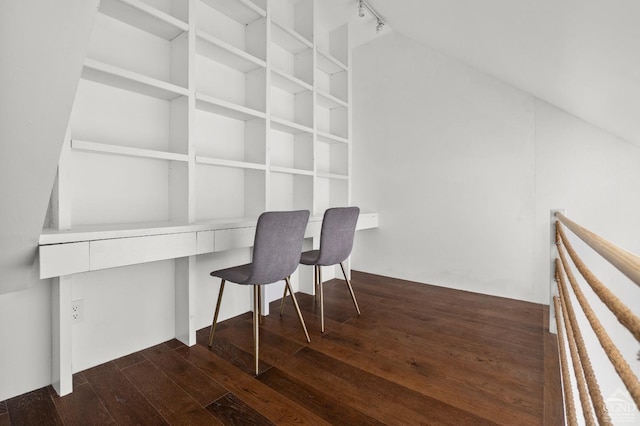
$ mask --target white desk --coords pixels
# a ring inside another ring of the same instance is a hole
[[[53,342],[52,367],[52,384],[61,396],[72,392],[71,343],[72,328],[71,317],[71,278],[73,274],[175,258],[186,271],[184,282],[176,282],[176,338],[190,346],[195,344],[196,325],[193,320],[192,288],[194,283],[192,278],[196,255],[253,246],[257,218],[238,218],[188,224],[175,224],[171,223],[119,225],[81,228],[70,230],[44,230],[39,241],[40,278],[54,278],[52,297],[52,338]],[[371,229],[378,226],[378,213],[361,213],[355,230]],[[322,216],[310,217],[304,238],[320,237]]]

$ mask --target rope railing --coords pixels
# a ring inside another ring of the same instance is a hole
[[[567,277],[572,291],[600,344],[616,372],[624,384],[636,405],[640,408],[640,382],[606,331],[589,304],[572,271],[564,249],[593,291],[618,320],[636,339],[640,342],[640,319],[587,268],[571,245],[563,229],[563,223],[586,243],[636,283],[640,284],[640,257],[621,249],[573,222],[560,213],[556,213],[556,244],[559,258],[555,259],[555,278],[558,296],[553,297],[560,350],[561,363],[567,422],[571,425],[576,423],[575,407],[570,383],[565,377],[568,373],[567,353],[564,339],[565,333],[584,417],[587,425],[595,424],[593,416],[594,411],[599,425],[612,425],[605,402],[602,396],[572,304],[565,276]]]
[[[576,426],[577,422],[575,405],[573,397],[573,391],[571,385],[564,336],[561,319],[561,315],[556,315],[556,324],[558,332],[558,341],[560,356],[560,361],[562,374],[561,375],[563,388],[567,391],[563,393],[565,405],[567,408],[567,418],[569,426]],[[556,313],[561,312],[561,303],[558,297],[554,295],[553,300]]]
[[[593,249],[635,283],[640,286],[640,257],[615,245],[603,238],[570,220],[561,213],[556,213],[556,218]]]
[[[577,349],[577,354],[572,350],[572,356],[574,364],[574,370],[579,383],[583,373],[587,384],[589,394],[600,425],[611,425],[611,421],[607,412],[606,406],[603,398],[587,351],[586,346],[571,303],[565,281],[561,263],[556,258],[556,267],[558,282],[558,287],[565,326],[569,340]],[[584,416],[587,425],[594,425],[591,409],[588,400],[585,403],[586,397],[586,393],[579,387]],[[570,271],[564,271],[569,277]]]

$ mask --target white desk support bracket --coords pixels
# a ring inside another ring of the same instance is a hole
[[[557,284],[555,278],[555,259],[559,256],[556,244],[556,213],[566,214],[566,209],[552,209],[550,212],[550,253],[549,300],[549,332],[557,335],[556,315],[553,297],[558,295]]]
[[[196,256],[186,257],[175,259],[175,335],[178,340],[188,346],[193,346],[196,342],[196,328],[194,316],[195,308],[195,279]]]
[[[73,391],[72,377],[72,318],[71,313],[72,291],[72,275],[68,275],[57,277],[52,279],[52,341],[51,373],[52,385],[60,397],[66,395]]]

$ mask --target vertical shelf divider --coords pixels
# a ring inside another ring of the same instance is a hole
[[[196,36],[195,25],[197,0],[188,0],[187,10],[189,30],[187,35],[188,39],[186,56],[187,60],[186,78],[189,95],[186,101],[186,115],[182,117],[183,122],[174,124],[179,125],[186,134],[182,134],[182,143],[186,144],[186,151],[189,159],[186,165],[186,172],[182,178],[186,180],[182,187],[186,186],[186,199],[180,197],[184,209],[179,214],[178,220],[189,223],[195,223],[196,188],[195,183],[196,164],[195,159],[195,119],[196,105],[195,88]],[[196,256],[175,259],[175,338],[188,346],[195,345],[197,326],[195,321],[196,299],[195,290],[197,285],[196,264]],[[172,141],[179,143],[174,133],[181,133],[172,124]],[[178,194],[174,193],[170,200],[171,203],[178,203]],[[174,212],[179,210],[174,207]]]

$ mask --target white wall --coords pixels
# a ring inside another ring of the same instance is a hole
[[[380,274],[456,288],[526,300],[535,300],[533,285],[533,252],[535,155],[534,99],[528,95],[399,35],[390,35],[354,50],[354,167],[353,202],[364,210],[379,211],[380,228],[357,235],[353,260],[353,268]]]
[[[83,1],[67,1],[63,4],[40,0],[26,2],[16,1],[0,2],[0,82],[2,94],[0,98],[0,157],[3,161],[0,170],[0,198],[2,202],[0,209],[0,294],[24,289],[33,284],[38,274],[35,266],[38,241],[47,210],[50,192],[54,182],[59,155],[88,43],[88,39],[99,0]]]
[[[356,49],[354,53],[354,168],[353,201],[363,209],[379,211],[381,227],[358,235],[353,257],[353,268],[381,274],[473,291],[548,304],[549,268],[549,211],[553,208],[566,208],[573,219],[632,251],[640,252],[640,239],[634,230],[640,216],[640,198],[636,195],[640,184],[640,149],[554,107],[436,51],[394,33]]]

